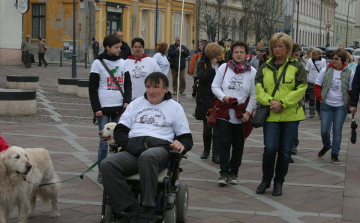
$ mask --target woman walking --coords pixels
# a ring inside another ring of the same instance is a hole
[[[89,84],[89,93],[92,109],[96,117],[99,129],[100,132],[107,123],[114,122],[118,123],[120,117],[123,111],[131,101],[132,89],[131,79],[129,74],[125,68],[125,61],[120,56],[120,40],[116,35],[112,34],[104,37],[103,45],[105,49],[103,53],[99,55],[92,65],[90,73]],[[106,157],[108,147],[107,143],[100,138],[98,153],[98,161]],[[111,76],[105,67],[106,66],[116,79],[121,89],[119,89]],[[98,182],[102,184],[102,179],[99,171]]]
[[[274,178],[274,188],[272,194],[274,196],[278,196],[282,194],[282,187],[288,170],[293,141],[298,128],[299,121],[306,119],[301,102],[307,87],[307,76],[303,65],[295,59],[291,58],[293,43],[292,39],[286,34],[282,33],[276,33],[270,39],[269,44],[270,54],[271,58],[258,69],[256,76],[255,83],[256,99],[264,106],[270,106],[270,113],[263,128],[264,134],[264,150],[262,168],[263,174],[262,181],[255,192],[262,195],[269,186]],[[275,87],[278,82],[278,89],[274,92]]]
[[[211,86],[214,94],[218,98],[217,109],[217,127],[219,142],[220,177],[218,183],[219,185],[233,184],[238,184],[237,177],[242,160],[245,139],[248,135],[252,128],[249,123],[250,116],[256,106],[254,81],[256,73],[256,69],[254,68],[245,60],[249,50],[248,46],[245,42],[237,41],[231,44],[232,59],[225,64],[221,65],[217,71],[213,82]]]
[[[213,145],[212,156],[212,161],[217,164],[219,163],[218,148],[218,132],[216,127],[212,128],[208,127],[207,120],[206,116],[207,110],[213,107],[212,102],[214,97],[215,97],[211,89],[211,85],[215,76],[216,72],[220,66],[224,62],[222,59],[222,54],[223,48],[216,43],[211,43],[206,46],[205,51],[197,65],[197,75],[199,79],[199,83],[197,89],[196,105],[195,114],[195,118],[199,120],[203,120],[203,137],[204,149],[200,159],[207,159],[210,154],[211,146],[211,141]]]
[[[166,54],[168,50],[168,44],[166,43],[162,43],[158,45],[155,55],[154,54],[153,58],[157,63],[160,69],[160,73],[161,72],[167,76],[170,68],[170,64],[166,56]]]
[[[41,67],[42,60],[43,61],[45,65],[44,66],[45,68],[48,64],[45,59],[45,53],[47,50],[47,48],[45,44],[45,39],[43,39],[39,37],[38,40],[39,38],[38,48],[38,52],[39,62],[38,67]]]
[[[126,69],[130,74],[132,85],[132,99],[135,99],[144,95],[146,90],[144,83],[146,77],[150,74],[154,72],[160,72],[160,68],[156,61],[152,58],[147,56],[144,52],[144,39],[136,37],[132,41],[132,55],[127,58],[126,63]]]
[[[352,90],[352,83],[355,72],[351,71],[347,66],[346,60],[347,54],[345,50],[340,50],[338,49],[333,52],[331,56],[331,61],[328,66],[321,70],[315,82],[314,91],[317,99],[320,103],[321,117],[321,134],[323,146],[322,150],[318,154],[319,158],[325,155],[326,152],[331,149],[331,162],[335,164],[340,164],[339,155],[342,136],[342,130],[349,106],[350,100],[350,93],[348,92]],[[333,141],[331,144],[330,134],[332,124],[333,126]]]

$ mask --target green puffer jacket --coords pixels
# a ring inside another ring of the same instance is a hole
[[[305,115],[301,103],[301,99],[303,98],[307,88],[307,74],[302,64],[295,59],[288,58],[284,64],[277,71],[274,65],[275,58],[273,57],[260,66],[255,77],[255,88],[256,98],[258,102],[265,106],[269,106],[271,101],[273,100],[281,102],[284,109],[282,113],[276,113],[270,110],[270,116],[267,118],[267,122],[284,122],[305,120]],[[284,77],[281,81],[277,91],[273,99],[271,96],[275,86],[276,80],[278,79],[287,63],[289,63]]]

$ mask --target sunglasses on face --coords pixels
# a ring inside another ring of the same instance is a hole
[[[334,57],[334,58],[331,59],[333,60],[337,60],[335,61],[340,60],[341,60],[341,58]]]

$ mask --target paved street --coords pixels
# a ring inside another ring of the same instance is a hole
[[[255,191],[260,182],[262,175],[261,167],[263,148],[263,138],[262,129],[255,129],[246,141],[242,165],[239,174],[240,185],[221,187],[217,185],[219,166],[211,162],[211,158],[202,161],[199,156],[202,152],[202,122],[191,117],[195,107],[195,100],[191,96],[192,77],[187,76],[187,96],[179,96],[180,102],[186,112],[194,139],[194,147],[188,154],[188,159],[181,162],[184,171],[181,175],[181,181],[189,185],[190,195],[189,209],[187,221],[193,223],[226,223],[235,222],[258,223],[275,223],[288,222],[295,223],[312,222],[317,223],[360,222],[360,157],[359,142],[354,145],[350,143],[350,119],[346,120],[343,131],[343,137],[339,159],[342,161],[341,165],[333,165],[330,161],[330,151],[321,160],[316,155],[322,147],[320,132],[320,122],[318,118],[308,119],[300,123],[299,130],[300,145],[298,155],[293,156],[295,163],[291,164],[283,189],[283,195],[279,197],[271,196],[272,187],[263,195],[257,195]],[[8,144],[24,147],[42,147],[49,150],[56,171],[61,179],[66,179],[83,172],[96,161],[98,145],[98,128],[92,124],[92,113],[89,99],[79,98],[74,95],[64,95],[57,92],[57,78],[71,78],[71,65],[60,67],[54,63],[45,68],[34,65],[32,69],[17,67],[0,67],[0,89],[6,86],[6,75],[38,75],[40,79],[40,87],[37,92],[38,115],[21,117],[0,116],[0,131]],[[102,186],[96,182],[98,169],[94,169],[83,178],[61,184],[59,201],[62,216],[55,219],[49,218],[51,205],[37,202],[35,217],[27,222],[32,223],[60,223],[74,222],[79,223],[100,222],[102,194]],[[78,67],[78,77],[88,79],[90,68]],[[16,223],[17,209],[11,213],[11,223]],[[359,112],[356,119],[360,123]]]

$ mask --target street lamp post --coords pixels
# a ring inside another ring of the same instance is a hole
[[[218,37],[218,43],[220,40],[220,30],[221,16],[220,17],[221,13],[221,6],[222,0],[217,0],[218,4],[219,4],[218,9],[218,35],[217,33]]]
[[[322,5],[324,0],[321,0],[320,13],[320,25],[319,40],[319,46],[321,46],[321,30],[322,26],[321,28],[322,16]]]
[[[347,20],[346,37],[346,40],[345,47],[347,47],[348,39],[348,27],[349,13],[349,8],[350,4],[356,1],[357,0],[351,0],[348,4]]]
[[[245,0],[243,3],[243,7],[245,14],[245,20],[244,35],[244,42],[247,42],[247,31],[248,25],[247,12],[250,6],[250,0]]]
[[[296,0],[297,6],[297,16],[296,31],[296,43],[298,43],[298,31],[299,17],[299,6],[300,0]]]
[[[156,0],[156,4],[155,19],[155,53],[157,49],[157,43],[158,27],[158,0]]]
[[[73,0],[73,47],[72,64],[72,78],[76,78],[77,77],[76,70],[76,0]]]

